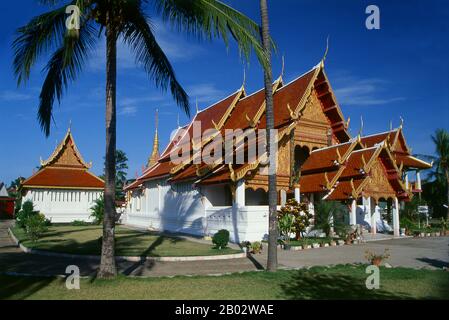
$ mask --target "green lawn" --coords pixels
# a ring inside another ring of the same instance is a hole
[[[154,257],[173,256],[194,256],[227,254],[240,252],[240,251],[228,248],[221,250],[213,249],[212,242],[210,245],[187,240],[179,237],[163,235],[151,232],[144,232],[133,230],[123,227],[117,226],[116,231],[116,256],[150,256]],[[23,229],[16,227],[12,229],[17,238],[27,247],[36,249],[67,253],[72,254],[97,255],[101,254],[101,241],[98,241],[102,234],[101,226],[92,225],[84,226],[58,225],[54,225],[49,227],[47,232],[35,243],[29,240]]]
[[[252,272],[220,276],[177,277],[171,278],[128,278],[121,276],[114,280],[81,279],[80,290],[66,290],[65,285],[65,280],[61,278],[40,278],[5,276],[0,276],[0,299],[157,299],[213,299],[217,300],[234,299],[416,299],[449,299],[449,272],[441,270],[418,270],[402,268],[395,268],[391,269],[381,268],[380,277],[380,290],[368,290],[365,286],[366,275],[364,266],[337,266],[330,268],[318,267],[307,270],[285,271],[279,271],[275,273],[261,272]]]

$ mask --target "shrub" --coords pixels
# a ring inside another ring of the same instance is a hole
[[[88,226],[89,224],[88,222],[81,220],[76,220],[72,221],[71,225],[74,226]]]
[[[30,240],[34,242],[38,240],[45,231],[47,231],[47,228],[45,216],[42,214],[36,214],[28,217],[25,221],[25,227],[26,233],[30,239]]]
[[[258,241],[254,241],[256,242],[251,243],[251,253],[256,254],[261,253],[262,249],[262,243]]]
[[[315,223],[314,230],[321,229],[326,235],[326,237],[329,237],[332,229],[335,231],[339,224],[341,224],[346,210],[345,206],[339,202],[335,201],[327,201],[321,200],[315,207]]]
[[[215,246],[215,248],[219,249],[226,248],[229,241],[229,231],[224,229],[223,229],[221,230],[220,230],[213,236],[212,241]]]
[[[16,218],[16,224],[21,228],[25,228],[27,219],[32,216],[38,215],[38,212],[34,210],[34,206],[32,201],[28,200],[23,203],[22,206],[21,210],[17,213]]]
[[[310,226],[310,221],[313,215],[309,213],[308,206],[306,203],[299,203],[294,199],[289,199],[285,205],[278,211],[278,221],[282,220],[284,216],[288,215],[293,217],[293,229],[291,232],[296,232],[296,238],[299,239],[301,234],[305,232],[308,226]],[[286,218],[286,222],[288,222]]]
[[[104,200],[103,196],[100,196],[99,198],[94,201],[94,204],[90,209],[92,213],[90,217],[92,217],[94,221],[92,222],[95,224],[100,224],[103,222],[104,214]]]

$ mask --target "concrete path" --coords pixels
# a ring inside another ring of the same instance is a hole
[[[319,265],[329,265],[345,263],[353,263],[366,262],[364,256],[367,249],[376,252],[383,252],[384,248],[390,248],[391,258],[387,261],[393,266],[404,266],[418,268],[424,267],[433,268],[449,267],[449,258],[448,251],[449,237],[439,237],[437,238],[401,239],[387,240],[357,245],[324,248],[301,251],[285,251],[279,250],[278,259],[281,268],[295,268]],[[90,276],[95,275],[98,265],[98,261],[94,260],[47,257],[23,253],[12,241],[7,233],[7,228],[13,223],[9,221],[0,221],[0,273],[15,273],[35,275],[64,275],[67,265],[78,265],[83,276]],[[134,262],[118,262],[118,271],[126,275],[143,276],[205,275],[249,271],[261,269],[266,265],[266,247],[264,253],[253,257],[247,258],[218,261],[174,262],[154,262],[150,261]]]
[[[322,265],[330,265],[350,263],[366,263],[365,254],[366,250],[377,253],[383,253],[385,248],[389,248],[390,258],[386,261],[393,266],[402,266],[416,268],[425,268],[437,269],[445,267],[449,267],[449,237],[433,237],[429,238],[411,238],[387,240],[368,242],[364,244],[350,245],[335,247],[328,247],[298,251],[278,251],[278,257],[279,263],[285,267],[294,268]],[[264,254],[256,256],[257,261],[264,265],[266,258],[266,249]]]

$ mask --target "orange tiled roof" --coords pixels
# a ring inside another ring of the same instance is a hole
[[[104,189],[104,181],[89,172],[85,169],[73,169],[63,168],[45,167],[22,183],[22,187],[26,188],[39,187],[44,187],[49,188],[53,187],[58,188],[83,188]]]
[[[395,153],[395,158],[397,165],[399,165],[403,162],[404,167],[410,168],[423,169],[427,169],[432,168],[431,164],[410,155],[396,154]]]

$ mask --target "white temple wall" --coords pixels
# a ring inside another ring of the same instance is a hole
[[[30,200],[33,202],[35,210],[43,214],[54,223],[69,223],[75,220],[92,221],[90,208],[94,205],[94,201],[102,195],[102,191],[94,190],[77,190],[55,189],[30,189],[23,198],[23,202]]]
[[[207,202],[198,190],[193,188],[191,183],[174,184],[173,186],[162,180],[146,182],[144,191],[134,191],[129,205],[128,205],[125,223],[130,225],[158,230],[162,230],[200,235],[204,235],[205,215],[205,206]]]

